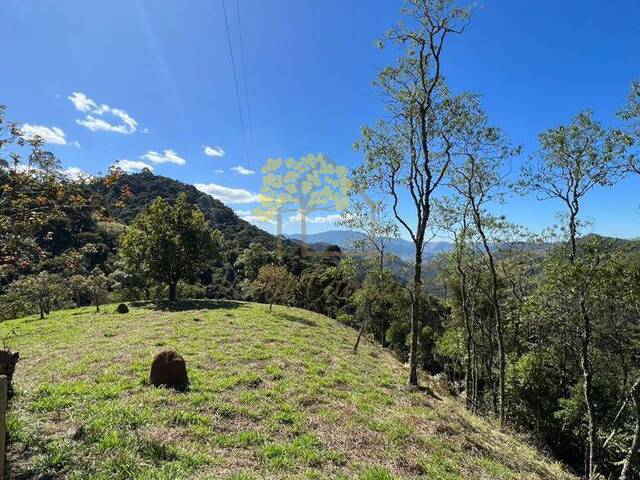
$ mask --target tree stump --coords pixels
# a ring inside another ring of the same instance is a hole
[[[185,361],[178,353],[172,350],[164,350],[155,356],[151,366],[150,379],[150,383],[156,386],[163,386],[175,389],[181,391],[185,391],[188,387],[189,382],[188,379]]]
[[[122,303],[118,305],[116,309],[117,313],[124,314],[129,312],[129,309],[127,305],[123,303]]]

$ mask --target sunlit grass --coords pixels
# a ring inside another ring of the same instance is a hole
[[[304,478],[380,479],[427,478],[447,479],[470,478],[525,479],[572,478],[555,465],[509,435],[498,433],[488,422],[470,416],[458,402],[442,394],[432,395],[405,387],[406,371],[391,355],[366,341],[356,356],[351,348],[355,332],[325,317],[301,310],[276,306],[270,315],[264,305],[235,302],[184,302],[177,309],[163,310],[154,305],[133,306],[128,314],[115,314],[115,306],[105,306],[98,315],[91,308],[54,312],[45,321],[30,317],[0,324],[0,333],[21,356],[15,376],[17,394],[8,417],[10,478],[135,479],[209,478],[214,479]],[[148,370],[154,354],[170,346],[186,358],[191,386],[185,393],[148,386]]]

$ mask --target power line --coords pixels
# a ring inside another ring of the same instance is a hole
[[[255,161],[255,144],[253,136],[252,119],[249,94],[248,89],[248,84],[246,72],[246,64],[244,52],[242,31],[239,5],[240,1],[236,0],[236,10],[238,25],[239,39],[240,51],[241,67],[244,83],[245,100],[247,109],[247,117],[249,136],[249,141],[251,157],[252,167],[256,168],[253,164]]]
[[[235,90],[238,107],[240,118],[243,139],[247,160],[250,158],[245,125],[244,118],[240,96],[236,71],[235,62],[233,51],[231,38],[228,21],[225,0],[222,0],[222,4],[223,8],[226,31],[232,66]]]

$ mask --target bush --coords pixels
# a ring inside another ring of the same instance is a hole
[[[129,309],[127,305],[123,303],[122,303],[118,305],[116,309],[117,313],[124,314],[129,312]]]
[[[337,322],[343,325],[353,328],[359,328],[359,324],[358,323],[355,319],[353,315],[347,314],[341,314],[336,317]]]

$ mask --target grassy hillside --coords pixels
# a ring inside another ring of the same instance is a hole
[[[350,352],[355,332],[323,316],[298,309],[276,307],[271,315],[263,304],[191,302],[169,311],[155,305],[137,306],[126,315],[115,314],[113,304],[97,315],[89,308],[55,312],[45,321],[32,317],[1,323],[0,332],[22,354],[15,377],[17,392],[8,421],[10,441],[8,457],[10,478],[154,479],[351,478],[366,480],[418,478],[441,479],[565,479],[574,478],[514,437],[497,432],[489,423],[468,414],[458,402],[437,392],[411,391],[405,386],[406,370],[390,354],[366,342],[356,356]],[[186,394],[146,385],[152,355],[166,347],[175,347],[186,359],[192,384]]]

